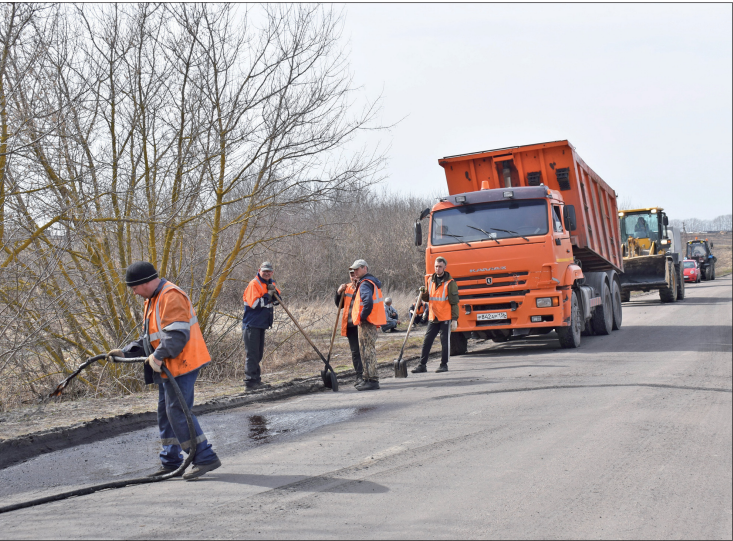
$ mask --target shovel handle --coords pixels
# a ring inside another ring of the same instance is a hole
[[[275,291],[272,296],[277,300],[298,329],[307,341],[321,358],[328,368],[331,367],[326,359],[311,340],[305,332],[300,326],[297,321],[284,304],[282,300]]]
[[[345,289],[341,294],[338,308],[337,312],[336,319],[332,333],[329,349],[327,357],[327,362],[330,362],[330,359],[339,322],[339,318],[343,305],[345,294]]]
[[[408,327],[406,335],[401,348],[399,356],[397,360],[400,361],[402,358],[405,346],[408,339],[419,307],[422,303],[422,295],[423,294],[419,293],[415,304],[415,308]]]

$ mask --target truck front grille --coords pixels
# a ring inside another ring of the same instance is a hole
[[[470,295],[466,294],[462,294],[459,289],[459,297],[461,300],[482,299],[488,299],[508,297],[522,297],[528,294],[530,290],[511,291],[490,293],[474,294]]]

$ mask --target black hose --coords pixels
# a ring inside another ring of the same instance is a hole
[[[176,397],[181,405],[185,415],[190,434],[190,446],[188,455],[181,466],[174,471],[161,475],[150,477],[136,478],[120,481],[107,483],[79,489],[37,499],[6,506],[0,508],[0,514],[7,512],[39,505],[46,503],[89,494],[103,490],[166,480],[179,475],[189,466],[195,456],[197,436],[191,413],[186,403],[179,386],[166,366],[164,361],[161,368],[172,384]],[[99,355],[89,359],[84,363],[70,376],[63,381],[52,394],[60,393],[68,384],[82,369],[99,360],[106,358],[106,355]],[[114,356],[114,362],[125,362],[129,363],[144,362],[148,357],[126,359]]]

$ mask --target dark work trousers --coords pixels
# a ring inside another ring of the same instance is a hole
[[[188,452],[192,444],[190,431],[188,427],[184,411],[178,400],[172,385],[167,378],[162,378],[160,374],[154,372],[153,381],[159,385],[159,396],[157,418],[163,450],[159,454],[163,466],[170,469],[176,469],[183,463],[182,450]],[[197,465],[209,464],[217,460],[217,456],[204,434],[196,417],[192,413],[192,418],[197,437],[195,441],[196,451],[193,462]],[[189,410],[193,407],[194,399],[194,385],[199,373],[199,368],[193,371],[175,378]]]
[[[439,332],[442,350],[441,364],[447,364],[449,359],[450,340],[449,342],[451,321],[438,321],[430,320],[425,333],[420,361],[421,364],[426,365],[428,361],[429,354],[434,341]]]
[[[246,327],[243,331],[243,341],[246,349],[245,370],[245,383],[257,383],[261,382],[261,374],[260,363],[263,357],[265,338],[265,329],[252,327]]]
[[[357,376],[361,377],[363,374],[363,367],[360,354],[358,334],[358,326],[348,326],[346,332],[351,352],[353,366]]]

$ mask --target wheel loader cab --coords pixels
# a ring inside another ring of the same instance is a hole
[[[667,229],[668,220],[662,208],[648,208],[623,211],[619,212],[621,237],[623,245],[622,249],[624,257],[633,257],[645,255],[653,255],[667,252],[671,245]]]

